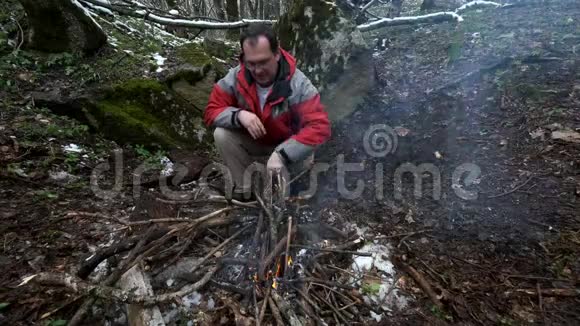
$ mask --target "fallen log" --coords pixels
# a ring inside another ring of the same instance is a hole
[[[226,22],[213,22],[201,20],[177,19],[176,18],[160,16],[145,9],[135,8],[129,8],[122,6],[118,6],[113,4],[107,0],[81,0],[84,2],[89,3],[104,8],[115,11],[121,14],[146,20],[163,25],[181,27],[208,29],[236,29],[246,27],[252,24],[273,24],[277,21],[270,20],[244,19],[238,21]]]
[[[369,31],[380,28],[385,27],[405,25],[421,23],[437,23],[449,21],[462,22],[463,18],[454,12],[439,12],[436,13],[418,16],[408,17],[383,18],[378,20],[363,24],[357,26],[357,29],[363,32]]]

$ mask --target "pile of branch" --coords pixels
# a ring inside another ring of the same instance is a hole
[[[22,284],[32,283],[50,286],[61,286],[85,298],[68,325],[81,325],[97,299],[140,306],[144,309],[163,303],[179,300],[195,291],[212,288],[237,318],[252,319],[256,324],[269,323],[300,325],[312,323],[321,324],[363,322],[371,309],[353,285],[353,274],[348,271],[353,255],[371,255],[355,251],[363,243],[359,238],[352,239],[343,231],[322,223],[300,223],[287,214],[285,198],[271,195],[272,191],[265,191],[262,195],[256,194],[256,203],[234,203],[225,201],[226,206],[196,219],[184,217],[131,221],[95,213],[71,212],[64,218],[87,219],[103,219],[118,224],[132,235],[112,246],[100,249],[82,262],[75,275],[68,273],[41,273],[25,278]],[[136,266],[151,275],[162,272],[187,257],[196,257],[195,264],[178,278],[187,282],[175,291],[161,290],[136,293],[120,287],[119,280]],[[98,264],[113,257],[120,261],[105,279],[98,283],[87,280]],[[233,281],[223,277],[227,269],[234,266],[241,268],[243,274]],[[243,243],[248,250],[245,255],[234,257],[233,250]],[[185,206],[193,203],[184,201],[170,201],[158,198],[164,204]],[[212,246],[204,250],[194,244],[208,243]],[[209,201],[215,204],[219,198],[212,197]],[[243,214],[233,214],[240,209],[244,210]],[[218,241],[210,237],[220,234]]]

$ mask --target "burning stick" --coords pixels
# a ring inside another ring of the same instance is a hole
[[[285,256],[285,262],[283,270],[284,272],[284,280],[288,279],[287,278],[287,273],[286,272],[289,266],[292,262],[292,260],[290,256],[291,233],[292,233],[292,217],[290,214],[288,217],[288,229],[286,239],[287,237]]]
[[[279,241],[273,249],[268,255],[262,262],[260,266],[259,273],[259,275],[266,275],[266,271],[269,265],[274,261],[275,257],[276,257],[281,254],[284,249],[286,244],[287,244],[287,241],[286,236]],[[297,229],[295,225],[293,228],[292,226],[290,233],[290,237],[291,237],[295,234]]]

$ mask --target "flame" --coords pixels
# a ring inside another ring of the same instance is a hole
[[[287,266],[291,266],[293,262],[292,258],[293,257],[289,256],[288,255]]]
[[[280,277],[282,273],[282,263],[281,265],[279,258],[278,261],[276,265],[276,271],[275,275],[276,277]]]
[[[277,289],[278,285],[277,281],[276,280],[275,278],[272,283],[272,287],[273,289]]]

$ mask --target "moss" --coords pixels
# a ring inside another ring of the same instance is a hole
[[[89,111],[91,124],[108,136],[122,143],[142,144],[149,147],[159,146],[164,148],[187,147],[193,145],[187,134],[180,134],[172,119],[184,111],[183,106],[176,103],[171,91],[165,86],[154,80],[142,79],[133,79],[116,85],[108,90],[102,100],[96,103],[95,107]]]
[[[191,64],[196,67],[201,67],[205,75],[211,69],[212,59],[206,54],[204,50],[199,44],[193,43],[189,43],[177,48],[176,52],[179,58],[185,62]]]
[[[203,47],[206,53],[210,55],[224,60],[228,60],[235,57],[238,50],[233,46],[228,45],[224,42],[218,40],[214,40],[209,38],[205,38],[203,43]]]
[[[293,53],[296,57],[302,70],[311,77],[319,89],[323,89],[325,85],[335,80],[337,75],[341,75],[344,70],[344,66],[358,46],[353,39],[354,24],[345,18],[343,14],[335,4],[331,2],[310,0],[297,0],[291,8],[290,12],[281,18],[277,27],[281,45]]]
[[[463,52],[464,42],[464,33],[463,28],[458,28],[458,29],[454,31],[451,42],[448,48],[448,55],[449,63],[451,63],[455,62],[459,59],[461,58]]]
[[[365,283],[364,285],[363,283],[362,289],[361,289],[364,294],[371,295],[375,295],[379,294],[381,285],[380,283]]]
[[[107,91],[91,113],[95,122],[91,123],[111,138],[123,143],[143,144],[147,147],[161,147],[169,150],[177,147],[194,149],[208,149],[212,142],[210,135],[206,130],[202,122],[202,111],[195,108],[195,106],[202,107],[207,103],[207,97],[212,88],[198,86],[199,81],[191,94],[200,99],[205,98],[205,103],[192,103],[190,98],[183,95],[177,96],[176,92],[165,85],[154,80],[142,79],[134,79],[118,84]],[[204,82],[210,78],[204,78]]]
[[[134,99],[143,100],[143,99],[138,97],[141,96],[145,93],[159,93],[163,92],[167,90],[165,86],[158,82],[154,80],[148,79],[132,79],[116,85],[113,89],[109,94],[109,96],[113,96],[117,98],[122,98],[130,100],[136,100]]]
[[[174,138],[173,132],[163,125],[165,124],[150,113],[146,112],[146,108],[127,102],[121,102],[104,101],[97,104],[98,111],[94,112],[100,124],[99,128],[104,134],[113,135],[116,140],[122,143],[144,144],[148,147],[153,147],[157,146],[166,147],[174,147],[178,146],[180,142]]]

